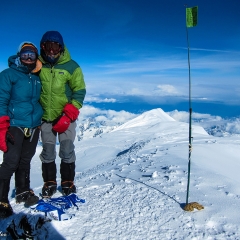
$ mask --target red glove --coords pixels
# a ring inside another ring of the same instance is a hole
[[[53,127],[52,129],[57,132],[60,133],[61,133],[65,132],[68,128],[71,122],[71,120],[65,115],[63,115],[63,117],[62,115],[56,123],[53,123]]]
[[[8,151],[7,150],[7,143],[6,145],[7,139],[7,132],[10,125],[10,120],[9,116],[3,116],[1,117],[0,118],[0,150],[4,152]]]
[[[73,104],[67,103],[64,108],[63,111],[65,114],[72,122],[76,120],[79,114],[79,111]]]

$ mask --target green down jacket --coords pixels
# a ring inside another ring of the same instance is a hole
[[[53,66],[46,62],[44,60],[40,55],[39,59],[43,64],[40,74],[40,77],[42,85],[42,89],[40,98],[40,102],[43,108],[44,112],[43,116],[43,120],[48,121],[52,121],[61,115],[64,107],[68,103],[72,103],[78,109],[82,107],[86,92],[85,84],[83,74],[81,69],[79,65],[75,61],[71,59],[69,52],[65,46],[64,51],[55,65]]]

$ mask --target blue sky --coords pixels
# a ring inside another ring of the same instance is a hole
[[[240,0],[198,0],[92,0],[50,1],[44,0],[35,2],[27,0],[23,2],[19,1],[1,3],[0,25],[1,39],[0,71],[7,67],[7,60],[9,56],[16,53],[18,46],[22,41],[27,40],[34,42],[38,47],[42,35],[49,30],[57,30],[61,33],[73,59],[79,63],[83,71],[87,87],[86,103],[111,104],[116,106],[120,103],[130,104],[134,103],[139,107],[149,105],[161,107],[167,105],[177,108],[181,102],[188,102],[189,92],[185,9],[184,4],[188,3],[188,7],[198,6],[198,25],[193,28],[188,28],[190,47],[192,89],[192,101],[199,104],[192,110],[201,111],[197,108],[203,103],[207,112],[208,103],[226,104],[235,106],[239,110],[240,87]]]

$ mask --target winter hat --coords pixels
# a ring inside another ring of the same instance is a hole
[[[40,40],[40,45],[45,42],[47,42],[45,41],[55,42],[59,43],[62,47],[63,49],[64,45],[64,44],[62,36],[58,31],[47,31],[42,37],[41,42]]]
[[[30,51],[35,52],[38,56],[38,50],[36,46],[36,45],[31,42],[27,41],[26,41],[24,42],[23,42],[20,44],[18,49],[18,53],[20,53],[24,51]]]

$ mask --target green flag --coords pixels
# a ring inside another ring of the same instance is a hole
[[[190,8],[186,8],[186,26],[189,27],[193,27],[197,25],[198,13],[198,6],[197,6]]]

